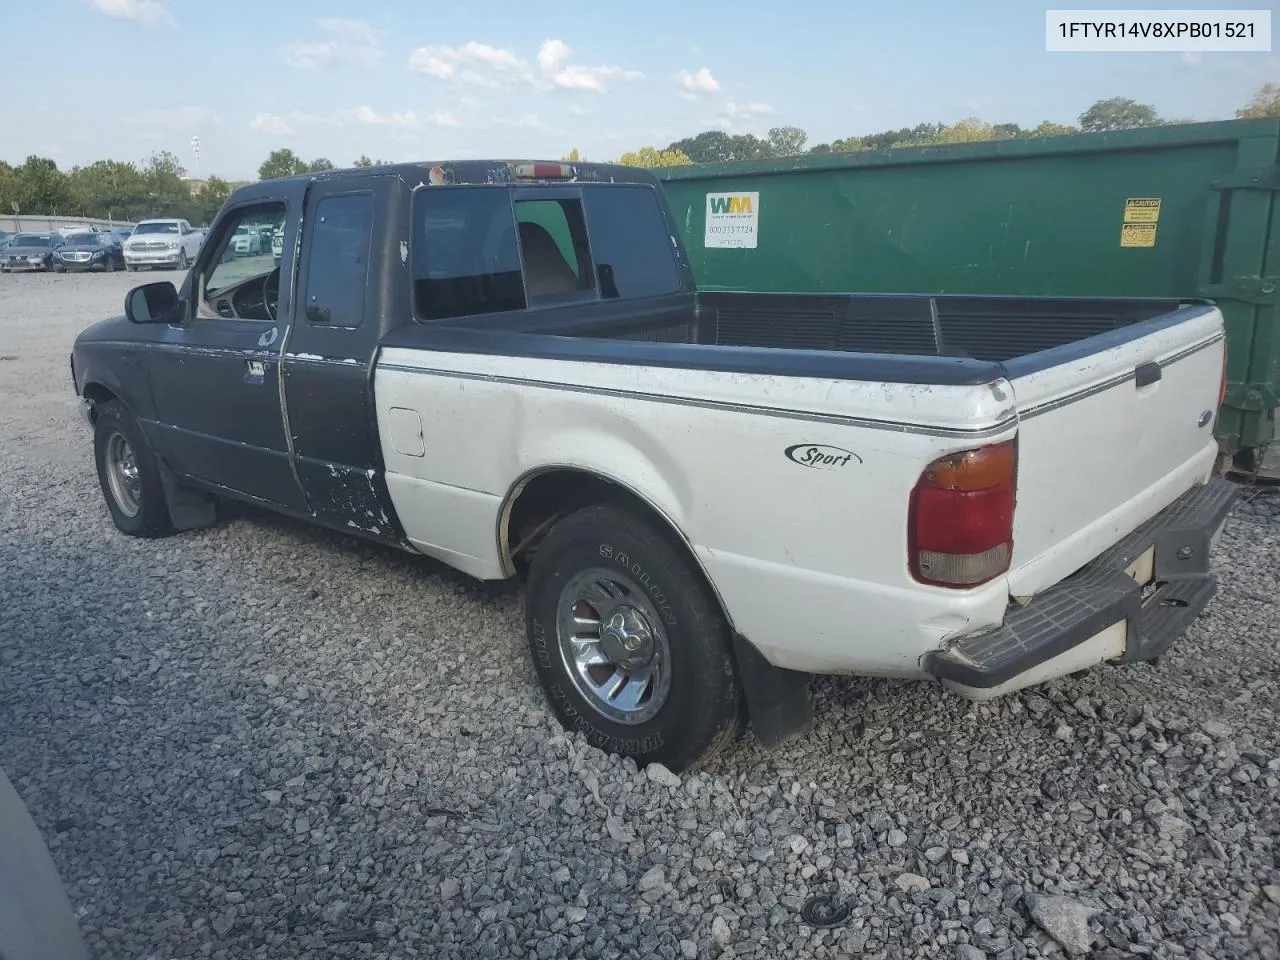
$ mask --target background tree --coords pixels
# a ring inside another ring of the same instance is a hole
[[[335,170],[334,164],[326,158],[321,157],[314,160],[308,165],[306,172],[321,172]]]
[[[55,215],[66,212],[73,205],[70,185],[67,177],[51,159],[30,155],[17,170],[16,200],[22,212],[31,214],[46,213]]]
[[[1267,83],[1257,91],[1246,106],[1236,111],[1236,117],[1244,119],[1280,118],[1280,84]]]
[[[133,163],[103,159],[85,167],[72,168],[68,176],[75,210],[83,216],[122,220],[132,220],[146,215],[150,206],[148,185],[143,175]]]
[[[260,181],[296,175],[307,172],[309,166],[289,148],[283,148],[272,151],[260,166],[258,172]]]
[[[1154,108],[1127,98],[1116,97],[1097,101],[1079,117],[1080,128],[1088,132],[1103,132],[1161,125],[1162,121]]]
[[[581,156],[577,148],[575,147],[566,155],[560,157],[561,162],[574,163],[583,163],[587,162],[585,157]]]
[[[195,199],[199,212],[199,222],[209,225],[231,193],[232,187],[228,182],[219,177],[211,175]]]
[[[695,136],[668,144],[667,150],[678,150],[687,156],[695,163],[723,162],[741,160],[767,159],[774,155],[768,142],[749,134],[731,135],[723,131],[706,131]]]
[[[689,157],[679,150],[667,149],[663,150],[649,146],[645,146],[636,151],[624,153],[617,162],[623,165],[638,167],[667,167],[685,165],[692,163]]]
[[[373,166],[373,161],[366,155],[361,155],[353,164],[354,167],[369,167]]]
[[[1075,127],[1059,124],[1049,121],[1044,121],[1031,131],[1029,135],[1033,137],[1039,137],[1063,135],[1080,132]]]
[[[774,127],[768,131],[767,140],[768,148],[772,156],[777,157],[795,156],[804,152],[804,146],[808,139],[807,134],[803,129],[793,126]]]

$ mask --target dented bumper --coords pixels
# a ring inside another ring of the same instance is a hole
[[[1216,479],[1189,492],[1080,571],[1021,606],[1012,606],[1001,628],[956,640],[951,646],[926,657],[925,667],[931,674],[962,695],[972,699],[987,699],[1109,661],[1128,662],[1151,660],[1163,653],[1179,638],[1216,593],[1217,582],[1210,570],[1210,547],[1235,502],[1240,488],[1223,479]]]

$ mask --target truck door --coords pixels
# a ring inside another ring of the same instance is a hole
[[[306,509],[290,460],[281,402],[278,357],[288,316],[289,290],[268,250],[264,255],[238,249],[232,238],[246,230],[287,225],[287,231],[296,231],[297,211],[288,216],[290,201],[279,195],[245,200],[222,215],[183,287],[188,309],[182,323],[165,328],[155,349],[148,351],[147,366],[158,422],[154,427],[161,453],[177,473],[275,505],[297,510]]]
[[[391,230],[374,230],[375,223],[390,215],[396,178],[347,178],[334,182],[313,182],[306,197],[298,272],[297,295],[292,306],[292,322],[282,357],[284,396],[295,467],[313,515],[326,526],[402,545],[406,544],[386,488],[372,396],[372,370],[379,337],[382,272],[404,269]]]

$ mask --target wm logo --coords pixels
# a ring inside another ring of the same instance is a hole
[[[714,196],[709,198],[712,214],[752,214],[752,198],[748,195],[743,196]]]

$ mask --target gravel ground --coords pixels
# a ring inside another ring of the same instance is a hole
[[[542,704],[522,640],[519,596],[509,589],[482,587],[438,566],[252,510],[213,529],[150,543],[114,531],[94,479],[89,435],[70,392],[67,352],[79,328],[119,307],[135,276],[109,276],[0,277],[0,760],[46,835],[95,958],[484,957],[1062,957],[1067,949],[1103,957],[1280,958],[1280,496],[1260,495],[1230,521],[1218,552],[1225,585],[1212,606],[1160,665],[1101,669],[988,705],[969,705],[925,684],[825,679],[816,684],[817,730],[771,755],[748,739],[709,768],[681,777],[610,758],[560,731]],[[832,893],[850,916],[829,930],[807,925],[798,908],[815,893]]]

